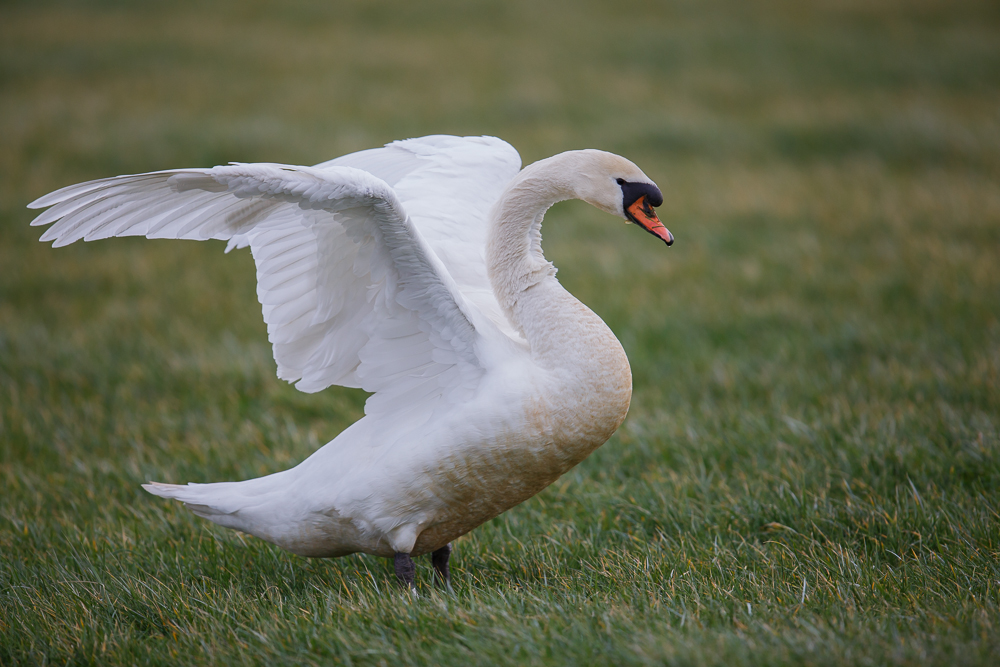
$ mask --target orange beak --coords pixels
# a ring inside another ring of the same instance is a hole
[[[667,246],[673,245],[674,237],[665,227],[657,217],[653,207],[649,205],[646,195],[642,195],[625,211],[628,219],[639,225],[648,232],[656,236],[665,242]]]

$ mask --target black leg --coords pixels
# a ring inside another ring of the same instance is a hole
[[[403,553],[396,553],[394,557],[394,566],[396,575],[401,585],[406,589],[411,591],[415,591],[415,566],[409,554]]]
[[[432,553],[432,561],[437,581],[449,590],[451,590],[450,573],[448,564],[450,555],[452,551],[452,546],[448,544]]]

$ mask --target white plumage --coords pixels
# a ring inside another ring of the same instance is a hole
[[[358,551],[387,556],[442,550],[449,541],[538,492],[611,436],[626,414],[632,381],[623,350],[603,322],[560,287],[540,249],[540,223],[546,209],[561,199],[581,198],[610,213],[635,221],[670,244],[672,239],[651,211],[662,200],[654,184],[626,159],[598,151],[572,151],[521,169],[518,152],[498,138],[433,136],[389,144],[310,167],[269,164],[235,164],[207,169],[182,169],[104,179],[64,188],[32,202],[31,208],[51,207],[31,224],[51,225],[41,238],[55,246],[119,236],[229,241],[228,250],[249,246],[256,262],[258,293],[280,377],[309,393],[337,384],[372,391],[363,418],[294,469],[246,482],[178,485],[146,484],[150,493],[183,501],[196,513],[221,525],[249,532],[305,556],[336,556]]]

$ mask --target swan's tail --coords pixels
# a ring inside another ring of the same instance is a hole
[[[269,477],[241,482],[228,482],[204,484],[193,483],[182,485],[151,482],[141,486],[151,494],[180,501],[195,514],[225,527],[250,533],[271,540],[273,518],[267,508],[274,501]]]
[[[227,493],[225,489],[216,488],[227,484],[188,484],[184,485],[160,483],[152,481],[142,486],[145,490],[154,495],[181,501],[196,515],[215,521],[216,517],[232,515],[240,510],[239,503],[233,501],[243,500],[231,492]]]

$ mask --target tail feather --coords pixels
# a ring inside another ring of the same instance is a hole
[[[145,490],[154,495],[183,502],[187,508],[195,514],[224,527],[252,534],[268,541],[279,544],[289,525],[289,516],[283,496],[287,487],[289,470],[264,477],[240,482],[223,482],[202,484],[192,483],[182,485],[151,482],[142,485]]]
[[[227,525],[230,522],[223,522],[218,519],[234,514],[245,505],[247,499],[233,493],[230,489],[220,488],[229,486],[233,483],[202,484],[188,484],[184,485],[160,483],[152,481],[141,486],[151,494],[180,501],[196,515]]]
[[[317,509],[314,498],[295,495],[296,481],[291,470],[246,481],[180,485],[151,482],[142,485],[147,492],[157,496],[180,501],[195,514],[221,526],[251,534],[300,555],[317,557],[338,556],[361,550],[371,553],[382,553],[379,538],[368,534],[364,528],[329,505]]]

